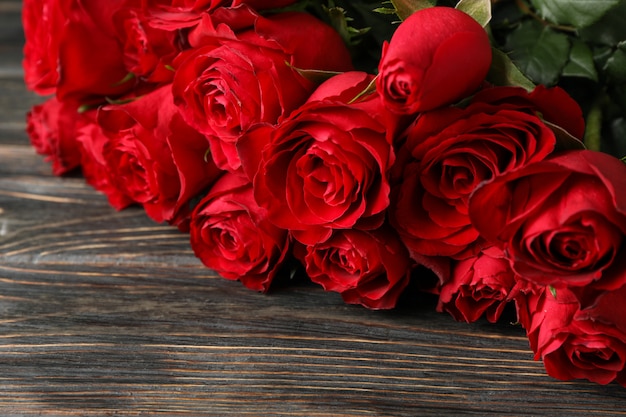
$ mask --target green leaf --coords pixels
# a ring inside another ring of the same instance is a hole
[[[524,76],[507,55],[498,49],[492,48],[492,63],[487,78],[493,84],[501,86],[513,86],[522,87],[531,92],[535,87],[534,83]]]
[[[562,74],[564,76],[587,78],[597,82],[598,80],[598,75],[594,63],[593,55],[591,50],[587,44],[575,37],[572,41],[572,47],[570,51],[569,61],[563,69]]]
[[[126,76],[117,82],[112,84],[112,85],[110,86],[115,87],[119,86],[135,78],[135,74],[131,72],[130,72],[126,74]]]
[[[289,62],[285,61],[285,64],[297,72],[302,76],[313,83],[318,85],[334,76],[341,74],[341,72],[329,71],[324,70],[302,69],[292,66]]]
[[[557,149],[561,151],[570,150],[582,150],[586,149],[585,145],[584,143],[561,127],[545,120],[543,120],[544,124],[550,128],[554,132],[556,139],[556,145]]]
[[[607,92],[609,93],[610,97],[611,103],[616,105],[612,108],[614,117],[626,117],[626,83],[616,85],[612,85],[608,84]],[[626,135],[624,139],[626,142]]]
[[[617,6],[613,8],[598,21],[590,26],[584,28],[579,31],[580,39],[594,45],[600,44],[612,46],[616,45],[621,41],[626,39],[626,1],[622,0]]]
[[[614,155],[626,155],[626,119],[622,117],[615,119],[611,125],[611,129],[612,136],[614,143],[609,144],[611,145],[610,151]]]
[[[593,48],[593,57],[596,67],[602,69],[603,72],[608,62],[614,52],[614,48],[611,46],[606,46],[598,46]]]
[[[618,44],[618,48],[613,54],[607,61],[604,69],[606,73],[610,78],[613,83],[619,84],[626,83],[626,41],[625,41]]]
[[[370,82],[366,88],[358,94],[351,100],[350,100],[349,104],[356,102],[362,98],[376,91],[376,84],[377,76],[370,81]]]
[[[351,27],[349,23],[352,19],[347,16],[345,10],[340,7],[332,7],[326,8],[326,12],[330,20],[331,25],[340,35],[347,45],[354,45],[358,44],[360,40],[359,37],[369,31],[369,28],[358,29]]]
[[[126,98],[113,99],[108,97],[105,97],[105,99],[108,104],[115,105],[121,105],[130,103],[138,100],[142,98],[143,96],[139,95],[141,96],[138,96]]]
[[[552,296],[556,299],[557,297],[557,292],[556,288],[552,286],[548,286],[548,288]]]
[[[410,15],[419,10],[435,6],[437,0],[390,0],[395,9],[397,16],[402,20],[404,20],[410,16]]]
[[[79,106],[77,110],[78,113],[81,114],[88,111],[98,107],[101,104],[95,104],[97,105],[91,104],[83,104]]]
[[[574,25],[577,28],[587,27],[597,21],[613,7],[618,4],[621,0],[530,0],[542,18],[558,24]]]
[[[534,82],[550,86],[556,84],[563,69],[569,58],[571,46],[567,36],[541,24],[531,19],[523,23],[507,37],[506,49],[511,51],[510,56],[522,72]]]
[[[377,13],[386,14],[396,14],[396,10],[395,10],[391,8],[381,7],[379,8],[375,8],[373,11]]]
[[[491,8],[491,0],[461,0],[457,3],[456,8],[466,13],[475,19],[481,26],[486,27],[492,17]]]

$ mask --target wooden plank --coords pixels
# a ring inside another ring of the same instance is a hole
[[[23,72],[21,67],[22,49],[24,38],[21,22],[21,0],[0,0],[0,110],[0,137],[1,143],[26,143],[25,126],[25,114],[33,105],[44,101],[44,99],[26,91],[23,81]]]
[[[20,68],[22,44],[24,39],[23,30],[21,24],[21,0],[0,0],[0,78],[17,78],[21,77],[21,68]]]
[[[25,132],[26,124],[26,113],[30,110],[32,106],[43,102],[46,98],[27,92],[20,74],[20,78],[14,79],[15,78],[2,79],[0,74],[0,109],[3,109],[0,113],[0,135],[2,143],[11,143],[15,144],[28,143],[27,137]]]

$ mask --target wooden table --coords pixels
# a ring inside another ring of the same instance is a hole
[[[376,312],[344,304],[338,296],[297,278],[264,295],[245,289],[241,284],[216,277],[192,255],[186,236],[167,226],[152,223],[139,208],[116,212],[108,206],[105,198],[88,187],[80,177],[53,178],[48,165],[29,147],[23,116],[30,106],[42,100],[25,91],[20,67],[21,53],[20,1],[0,0],[0,416],[70,415],[87,416],[336,416],[535,415],[591,416],[626,415],[626,388],[581,382],[559,382],[547,376],[541,363],[534,361],[523,330],[505,320],[496,326],[483,321],[472,325],[457,323],[448,315],[435,313],[433,300],[425,296],[409,295],[394,312]]]

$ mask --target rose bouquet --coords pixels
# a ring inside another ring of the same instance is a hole
[[[626,153],[625,29],[613,20],[626,6],[626,2],[514,1],[463,0],[457,3],[413,0],[330,2],[283,0],[24,0],[23,15],[25,32],[24,65],[26,87],[49,98],[29,111],[27,128],[33,147],[50,161],[57,176],[80,168],[85,179],[117,209],[139,204],[153,221],[168,223],[189,234],[191,249],[207,267],[254,290],[267,292],[276,276],[293,274],[296,267],[326,290],[340,293],[345,302],[375,309],[392,309],[409,284],[438,296],[437,309],[463,321],[498,320],[507,304],[514,305],[537,359],[542,359],[549,374],[560,379],[584,378],[603,384],[615,381],[626,387],[626,166],[617,156]]]

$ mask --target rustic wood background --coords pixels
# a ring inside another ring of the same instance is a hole
[[[215,276],[194,258],[185,236],[167,226],[154,224],[138,209],[116,212],[78,177],[53,178],[48,165],[31,149],[24,131],[24,115],[31,105],[42,100],[24,90],[20,65],[22,38],[19,0],[0,0],[0,416],[78,415],[83,416],[343,416],[538,415],[589,416],[626,415],[626,389],[616,385],[600,386],[585,382],[560,382],[547,377],[541,363],[534,361],[522,329],[505,320],[499,325],[456,323],[449,315],[435,313],[433,300],[423,296],[406,297],[395,312],[375,312],[343,303],[338,295],[325,292],[301,278],[277,287],[270,295],[261,295]]]

